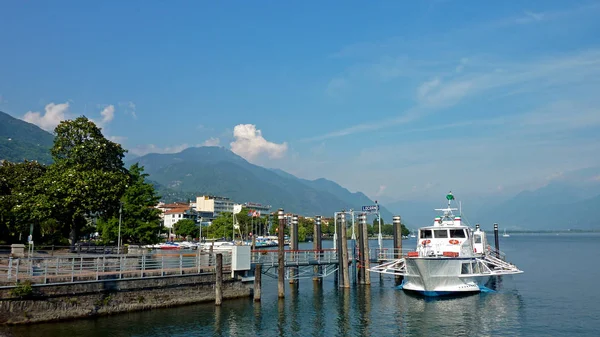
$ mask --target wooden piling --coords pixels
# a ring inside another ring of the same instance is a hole
[[[319,214],[315,218],[314,228],[313,241],[313,248],[316,252],[315,253],[315,258],[318,262],[321,256],[322,244],[321,221],[321,216]],[[322,271],[321,265],[314,266],[314,274],[320,275]],[[315,276],[312,281],[320,282],[322,281],[322,277]]]
[[[285,270],[284,249],[284,235],[285,225],[284,214],[283,209],[279,209],[278,212],[278,265],[278,298],[285,298],[284,278],[285,274],[284,275]]]
[[[494,236],[496,253],[496,257],[499,258],[500,256],[499,243],[499,239],[498,224],[496,223],[494,223]]]
[[[363,235],[364,237],[363,230],[364,225],[363,222],[363,214],[359,214],[358,219],[358,229],[357,227],[358,234],[359,250],[358,255],[359,259],[358,266],[358,284],[365,284],[365,273],[366,271],[364,265],[365,265],[364,260],[365,253]]]
[[[363,213],[364,219],[364,221],[362,231],[362,238],[364,246],[364,266],[363,266],[365,270],[364,280],[364,284],[369,285],[371,284],[370,279],[370,273],[368,270],[370,267],[370,254],[369,249],[368,234],[368,230],[366,222],[366,213]]]
[[[223,278],[223,256],[220,252],[216,256],[216,265],[215,298],[215,305],[220,306],[222,302],[222,298],[223,296],[222,292]]]
[[[348,248],[347,231],[346,222],[344,214],[342,214],[341,223],[341,251],[342,263],[344,267],[342,271],[343,281],[343,288],[350,288],[349,271],[349,263]]]
[[[394,259],[400,259],[402,256],[402,233],[401,216],[393,216],[393,228],[394,250]],[[399,275],[396,275],[395,278],[396,283],[399,284],[403,281],[403,277]]]
[[[335,245],[336,253],[338,261],[338,270],[336,274],[335,282],[337,282],[338,286],[341,287],[343,286],[343,260],[341,254],[341,238],[340,240],[341,235],[340,230],[341,232],[340,225],[341,221],[340,216],[338,213],[336,216],[335,226],[335,230],[337,233],[337,235],[335,239]]]
[[[292,220],[290,228],[290,249],[292,252],[290,256],[297,257],[298,243],[298,216],[294,214],[292,217]],[[297,267],[290,267],[290,277],[289,284],[297,284],[296,276],[298,275],[298,271]]]
[[[255,267],[254,291],[254,301],[257,302],[261,300],[261,279],[262,271],[261,264],[256,264]]]

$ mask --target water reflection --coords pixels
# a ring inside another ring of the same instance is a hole
[[[322,282],[314,281],[312,285],[313,286],[312,299],[312,304],[314,312],[314,320],[313,324],[314,328],[312,335],[315,336],[321,336],[325,328],[325,314],[323,308],[324,295]]]
[[[277,305],[278,309],[278,317],[277,324],[278,332],[279,336],[285,336],[286,332],[285,325],[286,325],[285,312],[285,299],[278,299]]]
[[[290,284],[290,313],[289,315],[291,319],[291,328],[293,335],[297,335],[301,332],[302,328],[301,324],[299,323],[298,316],[299,312],[299,307],[301,300],[299,297],[299,283]]]
[[[360,336],[369,335],[371,320],[371,286],[360,285],[356,290],[355,295],[356,299],[354,303],[355,303],[355,310],[358,314],[358,323],[356,327],[357,333]]]
[[[218,336],[222,336],[222,310],[221,306],[217,306],[215,307],[214,316],[214,334]]]

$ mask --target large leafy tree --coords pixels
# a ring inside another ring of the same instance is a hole
[[[233,226],[232,213],[222,213],[212,221],[210,226],[208,226],[206,237],[209,238],[223,238],[221,237],[229,238],[233,238],[232,232],[233,234]]]
[[[67,120],[60,123],[55,129],[55,140],[51,152],[54,162],[45,173],[40,185],[44,192],[43,197],[37,201],[43,211],[50,215],[69,230],[69,241],[73,246],[79,238],[81,231],[86,225],[91,217],[107,217],[114,214],[119,207],[119,199],[123,194],[127,186],[128,176],[127,172],[123,165],[123,158],[125,151],[120,145],[105,138],[98,127],[86,117],[82,116],[72,120]]]
[[[29,233],[30,225],[35,223],[39,223],[36,218],[37,208],[35,201],[37,193],[37,189],[38,179],[43,176],[46,170],[45,166],[35,161],[26,161],[19,163],[13,163],[5,161],[0,164],[0,240],[9,243],[18,241],[21,236],[21,241],[25,240]],[[36,233],[39,238],[40,226],[34,226]]]
[[[199,235],[199,228],[195,221],[191,219],[183,219],[175,223],[174,226],[175,233],[180,236],[185,237],[189,236],[194,237]]]
[[[143,172],[143,168],[136,163],[129,168],[128,175],[128,180],[127,187],[120,201],[121,221],[121,241],[124,243],[133,243],[148,244],[159,242],[160,220],[160,210],[154,207],[158,202],[160,198],[156,193],[154,186],[146,181],[148,174]],[[105,241],[117,241],[119,228],[119,214],[115,213],[107,219],[100,219],[98,222],[98,229]]]

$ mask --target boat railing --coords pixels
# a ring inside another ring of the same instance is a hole
[[[503,261],[506,261],[506,257],[505,253],[489,245],[488,244],[487,249],[488,255],[491,255]]]

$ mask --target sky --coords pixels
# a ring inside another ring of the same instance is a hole
[[[0,1],[0,110],[51,131],[59,121],[85,115],[101,126],[106,137],[122,144],[131,154],[174,153],[190,146],[216,145],[226,147],[257,165],[282,169],[306,179],[328,178],[353,191],[362,191],[374,199],[395,200],[437,197],[449,190],[459,194],[488,196],[513,194],[521,190],[538,187],[564,172],[600,165],[600,94],[600,1],[449,1],[135,1],[29,1]]]

